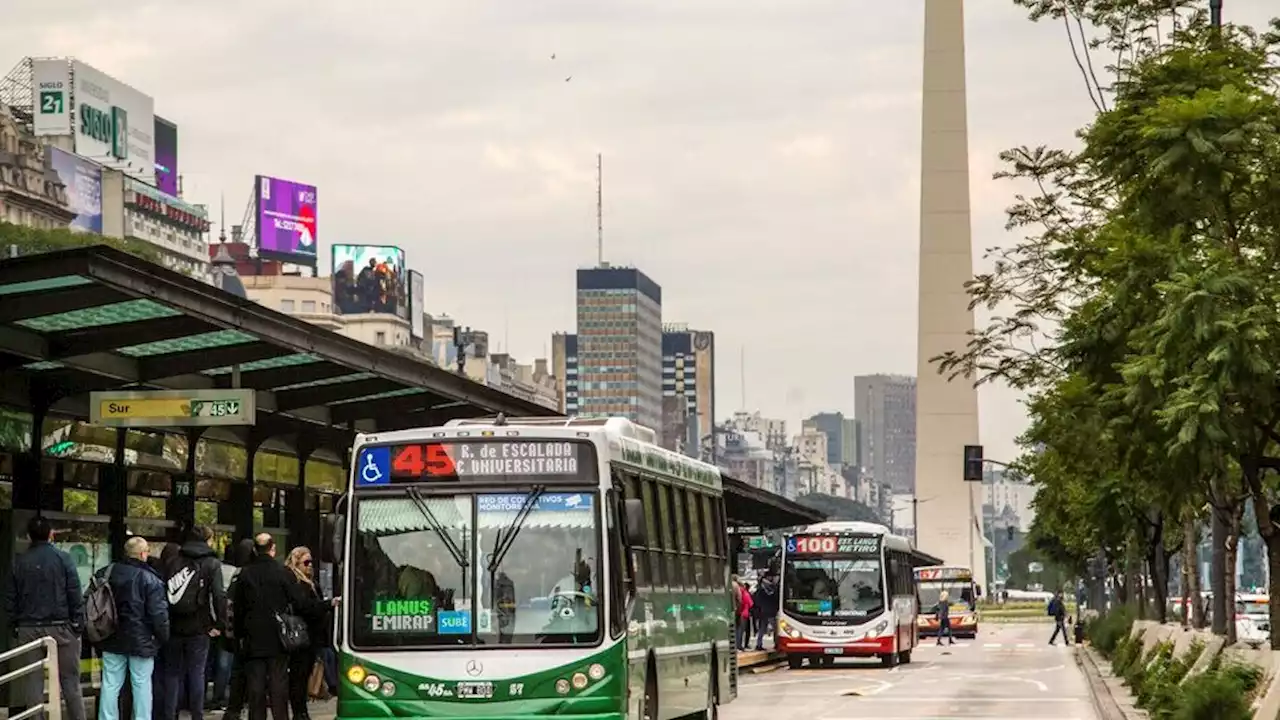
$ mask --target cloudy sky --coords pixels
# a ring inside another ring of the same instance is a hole
[[[595,262],[595,155],[604,153],[606,257],[615,264],[636,264],[663,286],[664,320],[716,331],[720,414],[745,406],[791,422],[817,410],[853,410],[853,375],[878,372],[915,373],[920,82],[923,0],[541,0],[537,2],[433,0],[185,0],[8,0],[0,16],[0,73],[29,56],[74,56],[154,97],[156,112],[178,124],[187,200],[217,206],[224,192],[231,223],[242,217],[256,172],[312,182],[320,187],[320,241],[400,245],[427,280],[427,309],[491,331],[493,343],[526,361],[547,352],[551,332],[574,326],[574,269]],[[974,251],[1010,242],[1002,220],[1013,189],[991,180],[998,150],[1017,144],[1066,144],[1091,111],[1060,24],[1032,25],[1011,0],[969,0],[967,24]],[[1011,459],[1024,418],[1016,395],[984,389],[981,432],[989,457]],[[1275,0],[1227,0],[1228,19],[1260,24]]]

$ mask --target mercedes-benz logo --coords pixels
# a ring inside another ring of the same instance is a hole
[[[465,668],[466,672],[469,676],[475,677],[479,675],[483,672],[483,665],[479,662],[475,660],[469,660]]]

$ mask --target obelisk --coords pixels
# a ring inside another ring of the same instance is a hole
[[[929,360],[946,351],[963,349],[975,322],[964,284],[973,277],[972,260],[963,0],[925,0],[922,112],[917,409],[915,482],[919,525],[916,529],[919,548],[952,564],[972,567],[976,581],[985,588],[986,566],[981,524],[981,484],[963,481],[963,446],[979,443],[978,394],[971,381],[963,377],[948,381]]]

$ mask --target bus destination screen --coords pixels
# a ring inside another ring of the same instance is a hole
[[[572,441],[535,441],[507,439],[421,442],[362,448],[357,459],[356,485],[366,487],[405,482],[446,482],[473,479],[522,479],[539,482],[594,481],[594,450],[590,444]]]
[[[829,535],[797,535],[787,539],[787,552],[796,555],[849,554],[876,554],[880,548],[880,538],[875,536]]]
[[[926,567],[917,569],[916,573],[918,581],[962,581],[966,582],[972,580],[972,571],[967,568],[955,567]]]

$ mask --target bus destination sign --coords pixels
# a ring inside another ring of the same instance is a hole
[[[851,554],[874,553],[878,552],[880,548],[880,538],[875,536],[831,535],[797,535],[787,539],[786,545],[787,552],[793,554],[837,554],[846,553]]]
[[[590,446],[583,443],[562,441],[539,441],[495,440],[491,441],[417,443],[393,446],[390,450],[390,476],[392,480],[454,480],[476,477],[526,476],[577,476],[590,465]]]
[[[922,581],[971,581],[973,576],[970,569],[962,567],[925,567],[916,569],[917,580]]]

